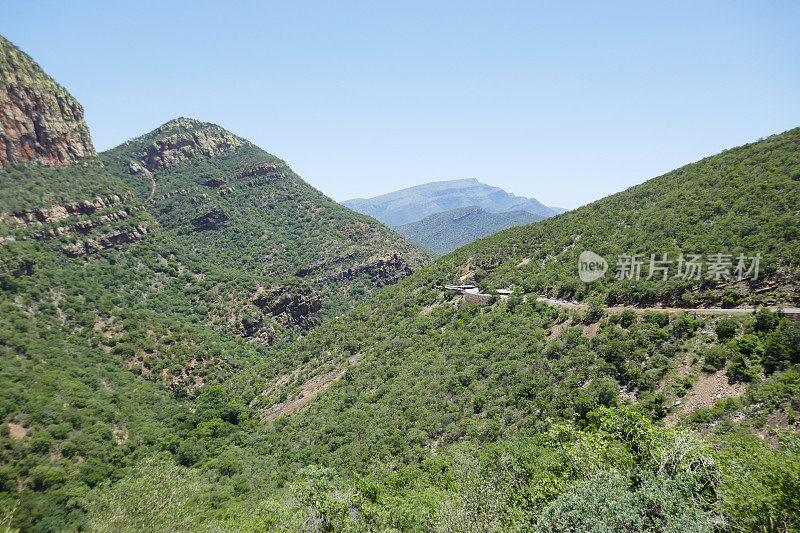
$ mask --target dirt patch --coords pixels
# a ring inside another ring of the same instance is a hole
[[[572,320],[565,320],[564,322],[554,325],[551,330],[550,334],[546,336],[546,340],[550,341],[560,336],[562,332],[566,330],[569,326]]]
[[[128,432],[117,426],[112,426],[112,432],[117,443],[117,444],[121,444],[126,441],[127,441],[129,437]]]
[[[596,322],[594,323],[583,327],[583,335],[590,339],[596,335],[598,331],[600,326],[600,322]]]
[[[15,439],[24,439],[27,435],[27,429],[22,426],[23,425],[16,423],[10,422],[8,423],[9,429],[9,434],[10,438]]]
[[[475,269],[472,263],[473,259],[471,256],[464,267],[463,271],[464,273],[458,278],[462,283],[473,275]]]
[[[676,425],[680,418],[691,413],[696,410],[702,408],[713,407],[718,400],[728,397],[737,397],[744,394],[745,388],[741,383],[729,384],[726,370],[721,370],[712,374],[702,373],[698,378],[692,389],[683,399],[679,409],[665,417],[665,423],[669,426]]]
[[[800,421],[796,421],[790,425],[788,422],[788,414],[783,410],[777,410],[768,415],[765,426],[761,428],[754,428],[758,437],[767,441],[773,447],[777,447],[779,443],[779,437],[776,430],[784,430],[791,429],[795,431],[800,427]]]
[[[424,307],[421,311],[420,314],[424,316],[425,315],[429,314],[431,311],[437,307],[439,307],[442,305],[439,301]]]
[[[313,377],[301,386],[301,397],[273,406],[264,417],[265,420],[272,421],[292,413],[300,409],[310,402],[318,395],[326,390],[343,376],[348,367],[359,361],[363,356],[363,354],[357,354],[348,358],[346,362],[333,370],[325,374]]]
[[[689,375],[692,369],[692,360],[695,354],[688,352],[678,367],[677,370],[678,377],[683,378]]]
[[[523,258],[520,263],[519,263],[515,266],[518,268],[526,265],[530,263],[532,259],[533,258]]]

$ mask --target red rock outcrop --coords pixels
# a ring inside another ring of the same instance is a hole
[[[83,119],[83,108],[68,92],[54,81],[27,55],[0,35],[0,167],[4,165],[30,162],[47,166],[66,166],[81,158],[96,155],[87,127]]]

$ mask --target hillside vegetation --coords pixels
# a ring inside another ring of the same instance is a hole
[[[208,519],[215,527],[314,528],[322,530],[561,531],[566,523],[575,530],[735,531],[742,530],[794,531],[800,526],[796,497],[800,490],[800,448],[797,437],[800,406],[800,324],[769,310],[728,316],[629,310],[608,312],[598,296],[586,296],[591,306],[584,311],[563,310],[536,300],[535,286],[523,284],[539,275],[576,275],[576,265],[561,265],[564,256],[548,260],[560,269],[541,268],[532,242],[546,235],[565,233],[585,220],[640,220],[640,212],[660,212],[660,220],[682,219],[683,203],[668,207],[673,197],[689,196],[693,186],[684,174],[712,168],[733,183],[718,190],[734,205],[758,205],[763,188],[737,176],[741,168],[752,168],[767,148],[783,163],[762,174],[769,184],[792,197],[761,208],[782,221],[797,208],[793,173],[797,130],[707,159],[652,182],[546,221],[506,231],[453,252],[283,350],[293,371],[282,373],[258,364],[229,381],[224,388],[246,406],[250,423],[197,438],[203,453],[188,472],[209,472],[215,483],[234,483],[238,475],[260,480],[261,486],[215,512],[209,496],[203,496],[191,514],[195,528]],[[139,466],[118,487],[108,486],[96,494],[96,517],[121,517],[117,524],[142,518],[134,503],[147,487],[138,481],[148,466]],[[730,245],[741,220],[712,212],[714,232],[701,224],[671,231],[700,251]],[[754,227],[772,276],[791,265],[792,242],[784,228],[766,225]],[[441,287],[463,279],[477,282],[484,290],[509,286],[517,292],[482,308]],[[586,225],[582,232],[598,244],[604,231],[619,238],[603,245],[611,249],[655,234],[633,223],[627,227]],[[792,292],[773,276],[761,296],[775,301]],[[310,402],[297,402],[323,383],[325,389]],[[683,190],[666,186],[675,175]],[[642,200],[642,205],[623,202],[632,195]]]
[[[486,288],[516,287],[518,291],[579,300],[598,295],[610,304],[623,303],[641,306],[662,303],[686,308],[725,305],[791,304],[800,301],[798,270],[800,265],[800,224],[797,207],[800,196],[800,128],[714,155],[575,210],[529,226],[513,228],[464,247],[437,262],[436,275],[450,280],[457,275],[492,272]],[[604,257],[611,264],[604,278],[587,285],[578,278],[578,256],[587,249]],[[703,269],[699,281],[676,278],[678,254],[702,254]],[[616,280],[618,257],[622,254],[642,254],[641,280]],[[762,255],[758,278],[738,282],[733,274],[740,254],[750,257]],[[707,278],[709,254],[731,255],[730,280]],[[647,281],[651,253],[659,260],[664,252],[672,262],[669,278],[662,282],[659,274]]]
[[[610,308],[605,304],[784,305],[797,302],[800,128],[724,152],[566,214],[501,232],[458,249],[424,268],[427,256],[387,227],[332,202],[298,178],[283,162],[216,125],[181,118],[96,157],[80,136],[44,136],[31,145],[25,125],[81,132],[86,128],[74,105],[52,108],[51,101],[68,96],[25,55],[15,79],[33,79],[36,90],[5,84],[4,90],[31,96],[31,114],[0,114],[14,157],[0,167],[0,527],[12,531],[242,531],[797,531],[800,527],[800,322],[766,308],[734,315]],[[762,272],[756,280],[614,280],[612,269],[587,285],[578,280],[577,256],[588,249],[610,259],[625,253],[762,254]],[[493,296],[481,307],[444,285],[469,283]],[[577,310],[536,301],[541,294],[586,300],[588,308]],[[2,54],[23,54],[6,45]]]
[[[105,482],[115,482],[146,458],[172,452],[194,457],[196,439],[180,447],[187,432],[221,423],[234,425],[247,420],[247,407],[221,384],[256,363],[276,374],[291,372],[293,362],[275,349],[321,323],[326,313],[342,310],[398,280],[428,260],[426,255],[388,228],[334,203],[301,181],[279,160],[219,127],[184,119],[173,121],[150,136],[126,143],[131,152],[113,151],[100,158],[93,152],[79,104],[23,53],[4,40],[0,43],[3,97],[26,104],[14,109],[4,99],[0,119],[8,161],[0,161],[0,511],[0,529],[31,531],[87,530],[91,490]],[[225,194],[197,180],[235,179]]]
[[[284,314],[283,324],[306,329],[319,323],[319,316],[340,313],[376,289],[395,282],[428,262],[427,255],[388,228],[337,204],[303,181],[281,160],[218,126],[189,119],[176,119],[147,134],[101,154],[105,166],[133,189],[172,240],[203,258],[204,266],[215,271],[230,269],[229,276],[249,274],[261,292],[243,296],[263,302],[262,311],[268,314]]]

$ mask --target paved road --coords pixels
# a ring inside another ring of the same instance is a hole
[[[717,313],[728,314],[732,314],[751,313],[758,310],[758,308],[732,308],[728,309],[720,308],[649,308],[627,307],[615,307],[603,306],[608,310],[614,312],[620,312],[627,309],[631,309],[635,311],[640,312],[649,310],[654,311],[665,311],[675,313],[685,311],[689,311],[704,314],[713,314]],[[578,309],[588,308],[589,305],[573,301],[568,301],[537,297],[537,301],[540,301],[559,306]],[[775,311],[781,308],[784,313],[794,315],[800,315],[800,308],[792,307],[768,307],[769,310]]]

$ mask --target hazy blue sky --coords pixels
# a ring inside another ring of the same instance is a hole
[[[800,1],[702,2],[390,2],[282,2],[278,3],[144,2],[25,2],[0,0],[0,32],[32,56],[82,103],[97,148],[102,151],[180,115],[215,122],[283,158],[306,180],[336,200],[374,195],[433,180],[475,177],[486,183],[557,206],[572,208],[721,150],[800,125]]]

